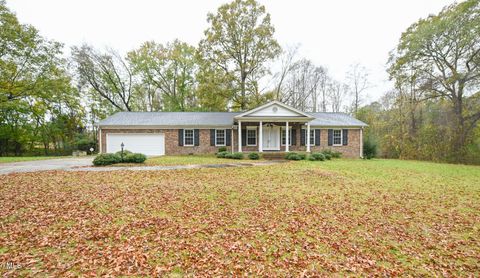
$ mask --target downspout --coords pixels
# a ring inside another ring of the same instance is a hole
[[[103,153],[102,152],[102,134],[100,125],[98,129],[99,131],[99,154]]]
[[[363,127],[361,127],[360,130],[360,158],[364,159],[363,158]]]

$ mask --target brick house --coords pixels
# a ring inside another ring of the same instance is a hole
[[[357,158],[362,156],[363,130],[366,124],[346,114],[325,112],[317,113],[309,113],[301,111],[277,101],[273,101],[266,104],[245,112],[119,112],[103,120],[98,123],[100,153],[111,153],[120,150],[122,142],[125,149],[150,155],[206,154],[217,152],[220,147],[224,147],[233,152],[278,152],[301,151],[312,152],[328,149],[342,152],[344,157]]]

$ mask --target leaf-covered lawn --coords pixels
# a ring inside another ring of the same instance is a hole
[[[144,172],[59,172],[28,173],[0,176],[0,264],[19,267],[13,270],[0,268],[2,272],[11,271],[12,275],[94,276],[189,274],[202,276],[249,275],[277,276],[326,275],[331,273],[387,276],[398,275],[428,276],[433,275],[474,276],[480,273],[480,167],[388,160],[363,161],[357,160],[338,160],[326,162],[294,162],[261,167]]]
[[[161,165],[165,166],[172,165],[178,165],[199,164],[219,164],[232,163],[251,162],[245,154],[245,160],[237,160],[221,158],[218,158],[212,155],[181,155],[177,156],[166,156],[152,157],[148,158],[145,162],[146,165]]]
[[[35,156],[33,157],[0,157],[0,164],[3,163],[21,162],[25,161],[29,161],[42,160],[60,158],[67,158],[71,156]]]

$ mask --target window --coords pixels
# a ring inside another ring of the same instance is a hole
[[[334,129],[336,130],[333,130],[333,145],[336,146],[341,146],[342,144],[342,130],[338,129]]]
[[[256,142],[257,132],[256,127],[252,127],[254,128],[247,128],[247,135],[246,133],[247,139],[247,146],[256,146]]]
[[[218,146],[225,146],[226,140],[225,136],[226,132],[225,129],[216,129],[215,134],[215,145]]]
[[[284,127],[282,127],[281,134],[281,145],[284,146],[286,145],[286,128]],[[292,130],[289,126],[289,146],[293,145],[292,144],[293,137],[292,134]]]
[[[192,129],[184,129],[184,146],[194,146],[194,130]]]
[[[310,146],[315,146],[315,129],[310,129]],[[306,133],[306,129],[304,129],[305,131],[305,135]],[[305,140],[305,144],[306,146],[306,142]]]

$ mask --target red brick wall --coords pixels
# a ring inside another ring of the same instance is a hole
[[[106,148],[106,133],[161,133],[165,134],[165,155],[190,154],[204,154],[217,152],[219,147],[214,146],[210,146],[210,129],[200,129],[200,146],[178,146],[178,129],[102,129],[102,140],[102,151],[105,152]],[[358,158],[360,155],[360,149],[361,145],[360,140],[360,129],[349,129],[347,146],[328,146],[328,129],[321,129],[320,146],[311,146],[311,151],[314,152],[326,149],[342,152],[343,157],[354,158]],[[301,146],[300,143],[301,133],[299,124],[295,124],[291,127],[297,129],[296,134],[296,146],[290,146],[290,151],[306,151],[306,146]],[[233,151],[238,151],[238,134],[237,130],[232,130],[233,143]],[[257,133],[257,146],[242,146],[242,151],[247,152],[258,152],[258,130]],[[232,146],[227,146],[228,151],[232,150]],[[285,146],[281,146],[281,151],[285,151]],[[249,125],[242,123],[242,127]]]

